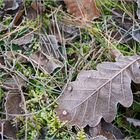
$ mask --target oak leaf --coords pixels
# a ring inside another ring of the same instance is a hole
[[[96,6],[95,0],[64,0],[65,3],[69,12],[70,13],[75,15],[73,16],[77,16],[75,17],[85,19],[89,20],[92,20],[98,17],[99,17],[99,11]]]
[[[97,70],[91,70],[83,71],[78,75],[76,80],[72,82],[70,82],[66,87],[65,85],[64,91],[60,96],[57,101],[58,105],[56,111],[59,117],[62,121],[68,121],[69,126],[70,125],[77,125],[81,127],[85,127],[88,123],[91,127],[94,127],[99,124],[99,123],[103,117],[106,122],[112,122],[114,119],[116,115],[117,108],[117,104],[119,103],[125,107],[130,107],[133,102],[133,97],[131,89],[131,80],[135,82],[136,83],[140,83],[140,68],[139,70],[140,62],[140,57],[138,56],[120,56],[116,58],[116,62],[104,62],[100,64],[97,65]]]

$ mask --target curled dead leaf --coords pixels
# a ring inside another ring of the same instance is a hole
[[[108,137],[108,133],[112,134],[112,137],[114,137],[114,139],[119,139],[117,140],[122,139],[124,139],[125,136],[123,135],[120,129],[115,126],[111,123],[108,123],[103,120],[101,122],[101,127],[103,132],[106,132],[103,134],[107,134],[105,135],[108,139],[112,139]],[[103,135],[102,132],[101,134]]]
[[[21,23],[23,18],[24,10],[18,10],[18,11],[14,17],[12,22],[11,25],[12,26],[17,26]]]

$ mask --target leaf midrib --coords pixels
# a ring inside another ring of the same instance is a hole
[[[79,104],[73,108],[74,109],[78,107],[86,101],[93,95],[97,92],[102,88],[116,77],[130,66],[134,63],[138,61],[140,58],[137,58],[137,59],[133,61],[122,69],[111,78],[104,83],[104,84],[97,88],[97,90],[96,90],[92,93],[90,94],[92,95],[90,95],[84,100]],[[71,110],[72,110],[73,109],[71,109]]]

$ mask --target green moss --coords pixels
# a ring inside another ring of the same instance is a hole
[[[3,0],[0,0],[0,9],[3,5]]]
[[[29,7],[31,5],[32,1],[33,0],[25,0],[24,3],[26,7]]]
[[[56,5],[56,0],[45,0],[43,4],[47,7],[52,8],[50,7],[55,7]]]
[[[76,140],[87,140],[86,135],[83,129],[81,129],[77,134]]]

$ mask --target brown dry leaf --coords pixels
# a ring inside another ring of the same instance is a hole
[[[27,61],[31,62],[32,65],[46,73],[51,73],[57,68],[59,68],[63,66],[63,63],[60,61],[58,61],[63,59],[62,56],[61,52],[59,51],[59,47],[58,42],[55,36],[53,35],[41,35],[40,43],[41,49],[41,51],[38,51],[29,56],[26,56],[22,54],[20,54],[14,51],[10,51],[5,54],[7,55],[9,60],[11,60],[15,59],[20,62],[27,62]],[[14,41],[12,43],[20,45],[27,43],[30,43],[27,41],[31,41],[32,35],[30,34],[29,33],[30,37],[26,36],[24,36],[16,40],[12,40]]]
[[[99,124],[99,123],[103,117],[106,122],[112,122],[116,116],[117,106],[118,103],[126,107],[130,107],[133,101],[133,97],[130,84],[132,79],[135,83],[140,83],[140,68],[139,70],[140,62],[140,57],[138,56],[120,56],[116,58],[116,62],[104,62],[100,64],[97,65],[97,70],[92,70],[82,71],[78,76],[76,80],[77,81],[71,82],[65,86],[64,91],[60,96],[57,101],[58,105],[56,111],[59,117],[62,121],[68,121],[69,126],[70,125],[77,125],[81,127],[83,127],[87,125],[88,124],[93,127],[94,127]]]
[[[23,16],[24,12],[24,10],[19,10],[16,14],[11,24],[11,26],[18,26],[22,21]]]
[[[52,73],[56,68],[61,67],[62,67],[63,64],[59,61],[56,59],[50,57],[46,58],[48,57],[41,52],[37,52],[31,56],[32,62],[34,62],[35,66],[39,68],[43,71],[48,73]]]
[[[40,13],[45,12],[46,9],[45,8],[41,2],[33,1],[31,4],[31,6],[32,8]]]
[[[3,88],[4,88],[9,91],[6,94],[6,99],[5,97],[6,102],[5,103],[6,119],[10,120],[14,118],[16,117],[12,115],[14,115],[17,114],[15,115],[19,114],[23,114],[24,112],[23,108],[24,102],[20,93],[20,89],[18,88],[25,86],[26,86],[26,84],[24,80],[19,77],[15,76],[11,77],[6,78],[6,80],[2,82]]]
[[[17,132],[15,126],[14,127],[11,123],[11,121],[7,120],[0,120],[0,130],[1,136],[4,136],[10,139],[17,139],[17,135],[16,137]],[[3,128],[3,133],[2,131]]]
[[[108,139],[116,140],[117,139],[124,139],[124,136],[119,129],[112,124],[110,123],[108,123],[103,120],[96,126],[94,127],[89,127],[89,133],[91,137],[95,137],[99,135],[101,135],[107,138]]]
[[[41,34],[40,44],[41,50],[45,53],[43,54],[48,54],[46,55],[51,56],[57,59],[61,59],[62,55],[63,54],[60,54],[58,42],[56,38],[56,36],[52,35],[47,35],[47,36],[43,34]]]
[[[78,27],[75,27],[75,25],[68,24],[63,20],[64,21],[59,21],[57,26],[57,23],[53,21],[51,22],[51,26],[50,31],[51,29],[50,33],[52,32],[55,36],[58,41],[58,42],[62,43],[63,42],[69,42],[74,41],[75,38],[79,36],[80,32]],[[61,35],[58,33],[61,32]],[[59,28],[56,27],[59,26]]]
[[[23,107],[24,103],[22,99],[21,94],[19,92],[15,93],[11,92],[8,92],[6,95],[5,109],[6,113],[6,119],[10,120],[16,117],[15,116],[11,116],[16,114],[17,115],[25,113],[24,112]],[[11,115],[8,115],[9,114]]]
[[[102,120],[101,123],[102,132],[100,134],[107,137],[108,139],[112,139],[108,137],[109,132],[112,136],[113,137],[115,138],[113,139],[124,139],[125,136],[122,134],[121,130],[112,124],[110,123],[108,123]],[[103,135],[104,132],[105,135]]]
[[[11,42],[14,44],[16,44],[20,46],[21,45],[25,45],[31,43],[33,39],[34,35],[33,33],[29,33],[27,34],[22,37],[16,39]]]
[[[38,14],[36,10],[32,7],[28,7],[30,8],[27,8],[27,15],[26,15],[28,19],[33,20],[35,20],[37,18]]]
[[[5,88],[6,90],[9,90],[11,91],[14,92],[14,91],[16,92],[19,91],[19,84],[20,84],[21,87],[26,86],[26,82],[21,78],[20,77],[16,77],[16,80],[18,80],[18,83],[16,83],[16,81],[11,77],[6,78],[6,80],[2,82],[2,86],[3,86],[3,88]],[[18,83],[20,83],[18,84]]]
[[[28,8],[27,9],[27,18],[31,20],[35,20],[36,19],[38,15],[43,14],[41,13],[45,12],[45,7],[39,2],[34,1],[30,4],[32,5]]]
[[[97,9],[95,0],[64,0],[65,3],[69,12],[70,13],[75,15],[78,19],[83,18],[81,19],[92,20],[99,17],[99,10]]]
[[[44,11],[45,13],[45,7],[39,2],[34,1],[30,4],[32,5],[26,9],[27,14],[27,18],[32,19],[32,20],[36,19],[38,15],[43,13]],[[11,24],[11,26],[17,26],[22,22],[23,16],[25,12],[25,8],[21,5],[20,4],[20,8],[17,12]],[[23,0],[17,0],[18,3],[21,3],[19,2]]]
[[[31,62],[31,64],[34,64],[32,65],[46,73],[52,73],[56,68],[64,66],[63,65],[63,63],[56,59],[43,53],[42,51],[39,51],[35,53],[30,56],[26,56],[22,54],[19,54],[13,51],[14,52],[7,52],[8,59],[9,57],[12,61],[13,58],[17,60],[22,63],[23,62]]]
[[[114,134],[109,131],[106,131],[104,130],[102,125],[101,124],[100,122],[97,126],[93,127],[88,126],[89,130],[88,129],[89,133],[88,131],[89,136],[93,139],[96,137],[101,135],[102,136],[103,136],[108,139],[115,140],[116,140],[115,136],[113,135]],[[87,126],[86,125],[86,127],[87,127]]]

